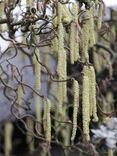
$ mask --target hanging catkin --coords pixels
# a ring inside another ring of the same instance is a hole
[[[90,67],[88,66],[84,66],[83,71],[84,75],[88,77],[89,83],[89,102],[90,108],[90,112],[89,113],[91,117],[93,113],[93,103],[92,99],[94,99],[94,97],[92,97],[92,90],[91,92],[92,86],[92,78],[89,76],[91,76],[90,71]]]
[[[62,63],[64,72],[62,73],[64,74],[63,77],[64,75],[63,79],[66,80],[67,80],[67,65],[66,61],[67,63],[66,53],[64,49],[63,54],[63,59]],[[62,82],[62,86],[63,90],[62,89],[63,93],[62,92],[63,95],[63,102],[67,102],[67,81],[63,81],[65,82]]]
[[[54,37],[51,41],[51,53],[55,55],[56,57],[58,50],[58,39],[55,33],[56,32],[51,33],[55,36]],[[57,31],[58,27],[57,29],[58,23],[58,16],[56,16],[57,12],[56,14],[56,10],[57,9],[53,8],[55,13],[53,15],[53,24],[56,31]]]
[[[89,131],[89,120],[90,122],[89,111],[90,108],[89,103],[89,80],[87,76],[83,76],[83,84],[82,99],[82,112],[83,118],[82,116],[83,120],[83,133],[85,137],[85,138],[87,141],[90,140]]]
[[[63,12],[62,6],[63,8],[62,4],[58,3],[58,57],[57,72],[59,76],[59,80],[65,80],[67,79],[66,63],[67,62],[65,49],[64,48],[64,29],[62,21],[62,17],[63,13],[62,10]],[[67,84],[65,81],[63,82],[59,82],[58,85],[58,99],[59,107],[58,105],[59,109],[57,110],[61,111],[58,113],[62,114],[62,110],[63,102],[66,102],[67,98]]]
[[[77,118],[79,103],[79,87],[78,80],[77,82],[74,78],[73,80],[73,93],[74,97],[73,102],[73,125],[72,132],[71,141],[73,142],[75,138],[77,129]]]
[[[58,60],[57,71],[58,73],[60,78],[67,78],[63,76],[67,75],[65,74],[66,70],[66,54],[64,48],[64,29],[62,21],[62,4],[58,3]]]
[[[81,54],[81,58],[82,62],[87,62],[88,64],[89,60],[89,56],[88,51],[89,46],[90,32],[89,34],[90,30],[90,22],[89,21],[90,17],[89,10],[86,10],[85,17],[84,21],[85,19],[85,24],[84,22],[83,26],[81,30],[80,43]]]
[[[97,25],[97,29],[100,30],[102,25],[103,18],[104,10],[104,6],[102,2],[99,2],[98,16]]]
[[[75,25],[74,22],[72,22],[70,28],[70,60],[71,64],[74,64],[74,59],[75,61],[74,54],[74,48],[75,50],[74,44],[75,40],[74,42],[75,38],[75,28],[74,30]]]
[[[43,128],[44,126],[45,137],[47,142],[50,143],[51,141],[51,113],[50,115],[51,107],[51,102],[48,98],[44,98],[44,116],[43,117],[44,123],[42,124],[44,124]]]
[[[63,77],[64,73],[63,64],[62,65],[63,60],[64,46],[64,30],[63,25],[61,21],[60,16],[62,19],[61,13],[58,17],[58,22],[59,20],[58,27],[58,60],[57,71],[60,77]],[[62,11],[62,7],[61,9],[62,6],[60,4],[60,7],[58,2],[58,7],[59,9],[58,10]]]
[[[41,72],[40,74],[41,69],[40,65],[38,61],[40,61],[39,51],[40,50],[36,48],[35,51],[35,53],[33,57],[34,68],[35,72],[35,84],[34,88],[38,93],[40,91],[41,87],[41,81],[40,83],[41,79]],[[41,106],[40,97],[37,95],[35,95],[35,100],[36,114],[37,119],[38,129],[40,132],[40,124],[39,124],[41,121]]]
[[[6,123],[5,124],[5,130],[4,131],[5,135],[4,133],[5,137],[4,135],[5,143],[5,148],[4,146],[5,152],[5,156],[10,156],[11,155],[12,147],[12,139],[13,127],[12,123],[8,122]]]
[[[95,71],[93,67],[94,66],[90,66],[89,71],[89,78],[90,82],[89,80],[90,84],[89,82],[90,87],[89,85],[90,97],[90,115],[91,113],[93,117],[93,121],[96,121],[94,122],[98,121],[97,111],[96,100],[96,80]]]
[[[63,63],[64,59],[64,48],[63,50],[64,42],[64,37],[63,32],[64,34],[63,27],[62,23],[60,23],[59,26],[58,31],[59,31],[58,35],[59,33],[59,39],[58,54],[58,60],[57,71],[59,76],[59,80],[63,80],[64,78],[64,73],[65,75],[64,70],[64,65]],[[64,83],[60,82],[58,84],[58,96],[59,106],[58,105],[59,108],[60,113],[59,111],[60,115],[62,112],[63,98],[63,84]],[[67,62],[64,62],[65,63]]]
[[[57,18],[58,16],[57,22],[58,20],[58,26],[62,21],[63,10],[62,7],[63,7],[61,3],[59,1],[57,4],[57,16],[58,14]]]
[[[89,26],[90,30],[89,28],[90,38],[90,47],[93,47],[96,42],[95,30],[94,25],[94,16],[93,18],[94,14],[93,16],[94,10],[94,9],[92,6],[89,11],[90,17],[89,22]]]
[[[72,15],[73,13],[72,18],[72,22],[70,26],[70,60],[71,64],[75,64],[73,63],[79,59],[79,51],[78,36],[78,30],[77,26],[78,20],[78,6],[75,2],[72,7]]]

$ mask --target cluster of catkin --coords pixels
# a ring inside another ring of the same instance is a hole
[[[58,93],[57,98],[58,102],[57,107],[58,114],[63,117],[67,118],[65,112],[62,112],[66,109],[63,104],[67,103],[67,82],[66,84],[67,76],[67,55],[65,49],[65,31],[64,24],[67,24],[71,22],[70,27],[69,39],[70,53],[70,63],[72,64],[81,58],[83,63],[89,63],[89,56],[88,51],[89,47],[93,47],[96,42],[94,23],[93,11],[93,7],[89,8],[85,13],[84,20],[85,21],[81,30],[80,39],[80,44],[79,43],[78,20],[78,4],[74,3],[71,10],[72,14],[67,9],[66,5],[57,2],[57,7],[56,12],[57,16],[54,19],[53,23],[57,30],[57,34],[52,41],[51,52],[56,53],[57,59],[58,57],[57,64],[57,71],[59,79],[58,80]],[[82,98],[83,132],[86,140],[90,141],[89,128],[89,124],[92,117],[94,121],[98,121],[96,102],[96,81],[95,72],[93,66],[86,66],[85,64],[83,71],[84,75],[83,75]],[[73,79],[73,121],[72,128],[71,141],[73,142],[76,136],[77,128],[77,120],[79,104],[79,85],[77,80]],[[43,122],[43,126],[45,138],[48,143],[51,143],[51,102],[48,98],[44,98],[44,107]],[[39,62],[40,60],[40,56],[39,49],[35,48],[33,57],[33,61],[35,76],[35,82],[34,91],[39,92],[41,88],[41,67]],[[36,110],[37,124],[42,122],[41,113],[42,115],[41,106],[41,101],[39,96],[35,95],[34,99],[35,99]],[[22,103],[23,92],[21,84],[18,87],[18,97],[17,101],[20,106]],[[100,15],[98,19],[98,29],[102,28],[101,27],[102,19],[102,6],[100,3],[99,8],[99,13]],[[6,128],[6,135],[8,147],[6,145],[6,151],[10,150],[9,142],[7,133],[8,133]],[[33,132],[33,127],[30,121],[26,121],[31,127]],[[40,123],[38,128],[39,132],[41,131]],[[81,56],[79,54],[79,48],[80,50]],[[29,0],[30,4],[33,2]],[[31,138],[29,137],[26,139],[28,140]],[[31,147],[33,150],[33,143]],[[61,117],[57,119],[62,119]],[[79,46],[80,45],[80,49]]]
[[[89,124],[91,119],[93,119],[94,122],[97,122],[98,120],[97,112],[96,99],[96,82],[95,71],[93,67],[94,66],[84,66],[83,73],[83,78],[82,95],[82,114],[83,132],[85,140],[89,141],[90,139]],[[77,125],[77,120],[79,104],[79,85],[77,80],[73,79],[73,111],[73,123],[72,132],[71,141],[73,142],[75,138],[78,124]]]
[[[86,141],[87,140],[90,140],[89,131],[89,123],[92,116],[94,122],[97,122],[98,120],[97,112],[96,101],[96,81],[95,72],[93,66],[84,66],[83,73],[84,74],[83,77],[83,81],[82,98],[82,106],[83,122],[83,132],[85,136]]]
[[[78,14],[78,3],[74,3],[71,10],[72,14],[68,13],[68,11],[66,7],[59,2],[57,4],[57,16],[54,20],[54,24],[57,29],[58,34],[58,38],[57,36],[52,40],[52,44],[51,48],[52,52],[56,53],[57,58],[58,56],[57,72],[59,76],[59,80],[66,80],[67,78],[66,65],[66,53],[64,47],[65,30],[64,29],[64,22],[71,22],[70,27],[69,39],[70,51],[70,63],[73,64],[78,60],[81,58],[82,62],[87,63],[89,63],[89,56],[88,52],[89,48],[94,46],[96,42],[96,36],[94,20],[94,6],[91,7],[85,11],[83,20],[83,24],[79,35]],[[85,136],[86,140],[90,140],[89,129],[89,122],[92,117],[94,122],[98,121],[97,113],[96,100],[96,83],[95,72],[93,66],[84,66],[83,86],[82,95],[83,125],[83,132]],[[73,124],[71,140],[73,142],[75,138],[77,129],[77,116],[79,104],[79,85],[77,81],[73,79],[73,94],[74,98],[73,103]],[[64,107],[63,103],[66,102],[67,92],[66,82],[58,82],[58,103],[57,107],[60,114],[63,114]],[[99,7],[99,9],[101,17],[98,18],[98,29],[102,28],[101,27],[102,19],[102,5],[100,2]],[[80,50],[80,55],[79,52],[79,48]]]

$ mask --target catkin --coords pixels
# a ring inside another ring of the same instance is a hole
[[[73,63],[79,59],[79,51],[78,36],[78,31],[77,27],[78,19],[78,5],[77,4],[73,4],[72,9],[72,14],[73,14],[72,18],[72,22],[70,26],[70,60],[71,64],[75,64]]]
[[[58,59],[57,72],[59,76],[59,80],[62,79],[63,81],[64,75],[64,68],[62,63],[63,61],[63,49],[64,51],[63,46],[63,26],[61,22],[59,25],[58,31],[59,29],[59,40],[58,44],[59,42],[58,51]],[[58,83],[58,99],[59,107],[58,105],[59,110],[58,110],[60,114],[62,114],[62,110],[63,98],[63,85],[60,81],[60,83]]]
[[[89,56],[88,51],[89,45],[90,33],[89,34],[90,30],[89,18],[90,20],[89,10],[86,10],[85,18],[84,21],[85,19],[85,24],[83,24],[83,26],[81,30],[80,43],[81,54],[81,58],[82,62],[87,62],[88,64],[89,60]]]
[[[90,112],[93,112],[91,113],[93,117],[93,121],[96,121],[94,122],[98,121],[97,111],[96,100],[96,80],[95,71],[92,65],[91,67],[90,65],[89,72],[90,86],[89,85],[90,89]]]
[[[58,50],[58,39],[56,35],[54,33],[54,37],[51,41],[51,53],[55,55],[56,57]],[[58,16],[55,17],[56,13],[56,10],[54,10],[55,12],[53,15],[54,19],[53,17],[53,24],[56,29],[57,29],[58,23]]]
[[[35,67],[35,87],[39,89],[38,90],[41,88],[40,77],[40,65],[38,61],[39,60],[40,62],[39,55],[39,50],[38,52],[37,48],[35,52],[36,56],[34,56],[33,62],[35,66],[34,69]],[[34,60],[35,58],[35,62]],[[37,86],[39,87],[36,87]]]
[[[78,80],[77,82],[74,78],[73,83],[73,93],[74,97],[73,104],[73,125],[72,132],[71,141],[73,142],[75,138],[77,129],[77,116],[79,104],[79,87]]]
[[[92,80],[90,72],[90,67],[88,66],[84,66],[83,71],[85,76],[87,76],[89,80],[89,99],[90,109],[90,113],[89,113],[91,117],[93,113],[93,103],[92,98],[93,100],[92,94],[92,90],[91,92],[92,88]]]
[[[85,138],[88,142],[90,140],[89,131],[89,120],[90,122],[89,111],[90,107],[89,106],[89,80],[87,76],[83,76],[83,85],[82,100],[82,108],[83,112],[82,110],[83,118],[82,116],[83,120],[83,132],[85,136]]]
[[[99,5],[98,16],[97,25],[97,29],[100,30],[102,25],[103,17],[104,11],[104,7],[102,2],[100,2]]]
[[[40,73],[41,74],[40,72],[41,68],[41,67],[39,63],[40,59],[40,56],[39,51],[36,47],[35,52],[35,53],[33,57],[33,60],[35,72],[35,89],[40,90],[41,86],[41,81],[40,83],[41,79],[40,81],[41,77]]]
[[[5,137],[5,156],[10,156],[11,155],[12,147],[12,139],[13,127],[12,123],[8,122],[5,124],[5,132],[4,130],[5,134],[4,133]]]
[[[75,26],[74,22],[72,22],[70,28],[70,60],[71,64],[74,64],[74,59],[75,61],[74,55],[75,46],[74,48],[75,37],[75,31],[74,26],[75,28],[74,24]]]
[[[93,47],[96,42],[95,30],[94,25],[94,20],[93,13],[94,11],[92,6],[89,11],[90,17],[89,24],[90,30],[89,28],[90,38],[90,47]]]
[[[59,76],[59,80],[66,80],[67,78],[66,63],[67,62],[65,49],[64,48],[64,29],[62,21],[62,7],[63,7],[59,2],[58,4],[58,57],[57,72]],[[62,108],[63,102],[66,102],[67,100],[67,83],[65,82],[62,83],[61,81],[59,84],[58,82],[58,99],[59,107],[58,105],[59,110],[58,108],[60,115],[62,112]],[[61,14],[60,12],[61,10]]]
[[[62,4],[58,3],[58,60],[57,71],[59,75],[59,77],[64,78],[64,74],[66,73],[64,73],[66,69],[65,70],[66,66],[67,65],[63,65],[66,63],[66,55],[65,57],[66,54],[64,48],[64,29],[62,21]]]
[[[57,19],[58,23],[58,26],[62,21],[63,9],[63,7],[61,3],[60,2],[56,3],[58,4],[57,7],[57,16],[58,14],[57,18],[59,19]]]
[[[35,51],[35,55],[33,56],[33,60],[35,71],[35,84],[34,88],[38,93],[40,91],[41,87],[41,72],[40,74],[41,69],[40,65],[38,61],[40,61],[39,51],[36,47]],[[35,95],[35,101],[36,113],[37,121],[40,122],[41,122],[41,106],[40,97],[37,95]],[[41,124],[38,123],[38,129],[40,132],[40,126],[39,125]]]
[[[51,142],[51,113],[50,115],[51,107],[51,102],[48,98],[44,98],[44,115],[43,120],[44,118],[44,129],[46,141],[49,143]]]
[[[64,24],[60,23],[58,29],[59,40],[58,43],[59,43],[58,50],[58,60],[57,71],[60,77],[63,77],[64,73],[63,64],[62,65],[63,59],[63,57],[64,53],[63,55],[64,51],[64,30],[63,25]]]

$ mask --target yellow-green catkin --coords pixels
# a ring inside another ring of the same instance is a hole
[[[84,66],[83,71],[85,76],[87,76],[89,80],[89,96],[90,110],[90,114],[89,112],[90,116],[93,116],[93,121],[96,121],[94,122],[98,121],[97,111],[96,100],[96,80],[95,71],[93,66]]]
[[[59,42],[58,51],[58,61],[57,68],[57,72],[59,76],[59,80],[64,80],[64,74],[65,76],[64,70],[64,66],[66,63],[66,61],[64,62],[65,64],[63,64],[64,58],[65,58],[64,55],[64,47],[63,49],[64,43],[64,32],[63,28],[64,30],[62,23],[60,23],[58,28],[59,34],[58,32],[59,36],[59,40],[58,44]],[[62,113],[63,99],[63,83],[65,82],[61,83],[63,82],[59,82],[58,85],[58,99],[59,107],[58,105],[59,109],[60,113],[59,111],[60,115]]]
[[[113,151],[113,149],[109,148],[108,151],[108,156],[114,156]]]
[[[58,38],[59,36],[58,43],[59,43],[58,48],[58,60],[57,71],[60,77],[63,77],[64,73],[63,64],[62,65],[63,60],[64,46],[64,30],[63,25],[60,21],[58,28],[58,36],[59,34]]]
[[[5,132],[4,136],[5,135],[4,137],[5,141],[4,139],[5,144],[4,142],[5,146],[4,144],[5,148],[4,146],[5,156],[10,156],[11,155],[12,147],[12,136],[13,130],[13,126],[11,122],[7,122],[6,124],[5,122],[5,127],[4,134]]]
[[[72,132],[71,141],[73,142],[75,138],[77,130],[77,118],[79,103],[79,87],[78,80],[77,82],[74,78],[73,83],[73,97],[74,95],[73,104],[73,123]]]
[[[54,37],[51,41],[51,53],[55,55],[56,57],[58,50],[58,39],[55,33],[56,32],[51,33],[55,36]],[[55,29],[57,30],[58,28],[57,29],[58,23],[57,19],[58,21],[58,16],[56,16],[57,13],[55,9],[54,10],[55,13],[53,15],[53,24]]]
[[[35,53],[33,57],[33,61],[35,73],[35,83],[34,87],[35,91],[39,92],[41,88],[41,67],[38,61],[40,61],[40,58],[39,49],[36,48],[35,51]],[[41,121],[41,101],[39,96],[37,95],[36,94],[34,99],[35,99],[36,114],[37,120],[38,129],[40,132],[40,124],[39,124]]]
[[[96,97],[96,80],[95,71],[93,66],[90,66],[89,69],[89,73],[90,85],[89,83],[90,87],[89,85],[90,92],[89,97],[90,95],[90,115],[91,113],[93,117],[93,121],[97,122],[98,120],[97,112]]]
[[[104,10],[104,6],[102,2],[100,2],[99,5],[98,14],[97,25],[97,29],[100,30],[102,25],[103,18]]]
[[[85,21],[81,30],[80,41],[81,56],[82,63],[83,62],[87,62],[88,64],[89,60],[89,56],[88,51],[89,46],[90,34],[90,22],[89,21],[90,17],[89,10],[86,10],[84,21],[85,19]]]
[[[64,78],[64,74],[66,73],[64,73],[66,69],[65,70],[66,66],[65,64],[66,62],[66,55],[65,57],[66,54],[64,48],[64,29],[62,21],[62,4],[58,3],[58,60],[57,71],[59,75],[60,78]]]
[[[62,4],[58,3],[58,59],[57,68],[57,72],[59,76],[59,80],[65,80],[67,79],[66,62],[67,62],[65,49],[64,48],[64,29],[62,21],[62,14],[63,8]],[[63,101],[64,102],[66,102],[67,98],[67,83],[65,81],[63,82],[59,82],[58,85],[58,100],[59,106],[58,106],[60,111],[62,110]],[[61,114],[63,112],[58,112]]]
[[[45,137],[47,142],[50,143],[51,141],[51,113],[50,115],[51,107],[51,102],[48,98],[44,98],[44,114],[43,118],[44,122],[43,121],[44,127],[43,125],[44,129]]]
[[[74,26],[75,24],[76,23],[72,22],[70,28],[70,60],[71,64],[74,64],[75,60],[74,62],[75,59],[74,56],[74,52],[75,46],[74,48],[75,37],[75,33],[76,33],[74,28],[76,27]]]
[[[90,27],[89,31],[90,35],[90,47],[93,47],[96,42],[95,30],[94,25],[94,17],[93,12],[94,14],[94,9],[92,6],[89,11],[90,13],[89,12],[90,16],[89,24],[90,26],[88,27]]]
[[[82,99],[82,112],[83,118],[82,116],[83,122],[83,132],[85,139],[85,140],[89,141],[90,140],[89,129],[89,124],[90,120],[89,111],[90,108],[89,103],[89,80],[87,76],[83,76],[83,84]]]
[[[57,4],[57,13],[58,17],[57,15],[58,20],[57,18],[58,24],[59,25],[62,21],[61,22],[62,18],[63,12],[63,7],[61,3],[59,1]]]
[[[27,118],[27,126],[29,130],[27,130],[26,141],[27,141],[28,147],[31,154],[34,151],[34,137],[33,137],[33,134],[31,132],[33,132],[34,131],[34,121],[31,119],[30,118]],[[30,132],[30,131],[32,131]]]
[[[72,7],[72,15],[73,13],[72,18],[72,22],[70,26],[70,60],[71,64],[75,64],[73,63],[79,59],[79,50],[78,35],[78,30],[77,26],[78,20],[78,7],[77,3],[74,3]]]
[[[17,102],[19,106],[19,112],[22,113],[22,108],[21,110],[22,105],[23,91],[23,89],[21,85],[19,84],[18,84],[17,97]]]

